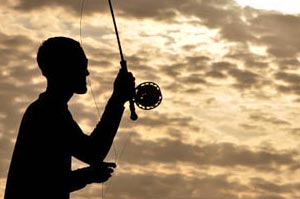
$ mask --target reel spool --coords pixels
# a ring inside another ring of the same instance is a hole
[[[152,82],[146,82],[139,84],[136,88],[136,93],[133,100],[138,107],[144,110],[150,110],[155,108],[160,105],[160,104],[162,100],[162,95],[161,91],[159,87],[156,83]]]

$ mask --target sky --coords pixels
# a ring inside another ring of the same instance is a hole
[[[137,108],[138,121],[130,121],[127,107],[112,149],[106,160],[116,162],[118,166],[112,178],[104,184],[93,184],[71,194],[72,199],[98,198],[115,199],[188,199],[291,199],[300,198],[300,18],[300,1],[296,0],[150,0],[113,0],[114,8],[125,58],[129,68],[135,75],[137,84],[147,81],[152,81],[158,83],[163,93],[163,100],[160,106],[153,110],[145,111]],[[80,41],[89,60],[89,92],[85,95],[75,95],[68,106],[74,117],[86,134],[90,133],[96,124],[111,93],[113,81],[119,69],[119,54],[107,0],[1,0],[0,9],[0,100],[0,197],[3,197],[7,173],[21,118],[27,106],[45,90],[46,83],[36,64],[36,53],[40,44],[49,37],[58,36],[67,36]],[[72,168],[77,169],[85,165],[74,158]]]

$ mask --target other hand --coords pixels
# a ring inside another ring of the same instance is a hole
[[[87,183],[101,183],[106,181],[111,177],[115,167],[117,166],[115,165],[117,164],[113,163],[102,162],[102,163],[88,167],[86,169],[86,175]]]

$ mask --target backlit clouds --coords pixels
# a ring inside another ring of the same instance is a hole
[[[113,0],[122,46],[129,68],[135,75],[137,84],[146,81],[153,81],[159,84],[163,94],[163,102],[158,108],[151,111],[136,110],[141,118],[135,122],[130,121],[127,105],[115,145],[117,158],[112,150],[108,160],[117,160],[119,166],[114,177],[105,186],[105,198],[138,199],[162,198],[217,199],[292,199],[300,197],[299,184],[300,171],[299,164],[300,112],[299,108],[300,80],[299,68],[300,42],[300,16],[277,11],[263,10],[242,6],[233,0],[179,0],[163,1],[131,0],[121,1]],[[0,61],[1,67],[0,78],[1,96],[0,113],[0,190],[4,189],[6,176],[20,120],[25,109],[45,88],[45,80],[41,75],[35,60],[36,52],[41,42],[49,37],[61,35],[75,38],[81,42],[89,61],[89,93],[84,96],[75,96],[70,103],[70,109],[76,119],[87,134],[94,128],[111,91],[114,78],[119,68],[119,54],[107,1],[101,0],[20,0],[3,2],[0,17]],[[101,194],[101,185],[92,185],[72,194],[73,199],[90,198],[99,198]],[[75,162],[76,167],[82,166]]]
[[[166,163],[175,165],[183,163],[192,164],[196,167],[199,166],[215,166],[231,168],[237,166],[241,166],[259,170],[262,169],[269,172],[276,172],[278,167],[296,164],[296,158],[299,154],[294,151],[279,152],[273,149],[263,150],[257,150],[255,151],[245,146],[240,146],[229,143],[205,144],[198,142],[195,144],[185,143],[180,140],[160,139],[153,141],[141,139],[138,135],[131,135],[131,137],[126,141],[128,145],[127,154],[122,158],[123,162],[127,162],[133,164],[141,165]],[[128,139],[125,135],[123,139]],[[120,140],[117,142],[126,142],[121,140]],[[136,157],[142,157],[137,159]]]

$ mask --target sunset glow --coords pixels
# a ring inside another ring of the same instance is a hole
[[[163,95],[163,103],[157,108],[150,111],[137,110],[140,119],[135,122],[131,121],[127,104],[123,119],[112,150],[106,160],[116,161],[118,166],[112,179],[103,186],[94,184],[72,194],[72,199],[99,199],[103,190],[105,199],[293,199],[300,198],[300,122],[300,2],[295,0],[226,0],[222,1],[202,0],[169,1],[145,0],[114,0],[115,12],[124,54],[128,63],[128,68],[135,74],[137,84],[146,81],[153,81],[160,85]],[[17,1],[4,1],[0,6],[0,44],[1,54],[0,61],[2,69],[0,75],[1,96],[0,113],[0,199],[3,197],[8,168],[20,122],[25,109],[45,88],[45,80],[38,69],[36,62],[36,52],[41,42],[49,37],[61,35],[73,38],[81,42],[89,61],[89,92],[84,96],[75,95],[69,104],[70,111],[83,130],[88,134],[93,130],[112,91],[114,78],[118,71],[120,58],[107,1],[101,0],[21,0]],[[82,167],[82,163],[74,159],[73,168]],[[81,19],[81,5],[85,5]]]

